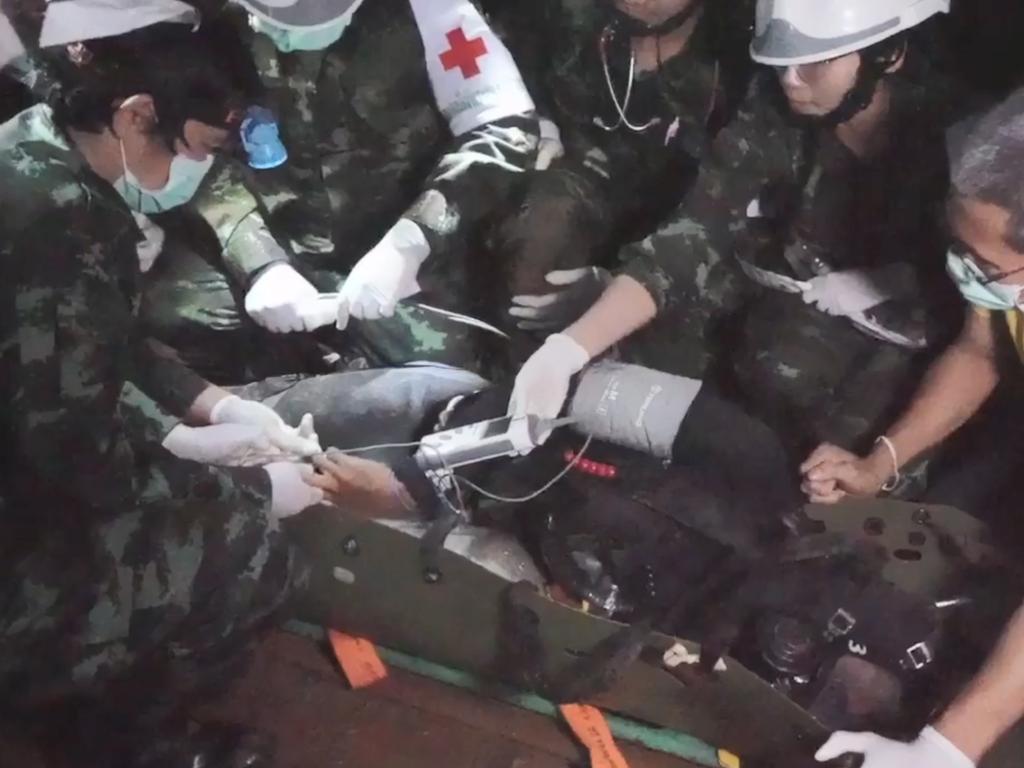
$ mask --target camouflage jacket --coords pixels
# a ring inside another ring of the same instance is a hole
[[[943,260],[942,207],[949,184],[943,136],[953,117],[946,94],[895,79],[888,144],[879,154],[866,160],[857,157],[830,132],[821,131],[792,117],[773,74],[766,71],[752,83],[747,99],[732,122],[719,133],[692,192],[655,234],[623,249],[624,272],[643,284],[662,311],[679,308],[693,302],[716,302],[746,278],[738,275],[736,256],[757,257],[757,250],[780,250],[795,237],[810,238],[822,252],[829,270],[870,269],[900,263],[908,264],[916,271],[924,303],[947,289]]]
[[[177,459],[163,449],[159,443],[207,383],[138,337],[135,319],[140,273],[135,247],[141,235],[129,211],[112,187],[96,176],[53,123],[49,108],[37,105],[0,126],[0,304],[0,457],[4,470],[0,486],[9,503],[42,524],[58,522],[63,515],[108,515],[152,504],[169,511],[182,504],[224,504],[260,512],[269,506],[269,483],[263,471],[219,469]]]
[[[190,203],[180,213],[187,217],[196,213],[211,229],[221,250],[223,266],[238,286],[247,289],[255,276],[274,263],[288,262],[293,258],[290,252],[272,233],[268,225],[270,215],[252,171],[234,157],[219,156]]]
[[[466,241],[475,226],[508,199],[535,153],[537,125],[532,113],[483,125],[463,136],[454,136],[434,97],[425,63],[423,44],[408,0],[375,0],[360,7],[341,39],[325,51],[280,53],[267,36],[244,29],[269,104],[276,113],[290,161],[279,169],[255,173],[261,200],[271,212],[268,224],[277,239],[302,255],[312,267],[345,270],[371,248],[402,215],[421,224],[434,253],[443,253],[456,243]],[[233,231],[233,224],[254,208],[245,195],[226,192],[222,184],[216,195],[205,196],[219,207],[216,226],[223,235]],[[231,271],[253,273],[258,260],[245,261],[240,249],[228,248]],[[488,137],[502,139],[504,129],[511,129],[516,147],[502,146],[498,151]],[[485,161],[462,166],[463,158],[481,155]],[[489,162],[500,155],[507,166]],[[224,200],[237,196],[237,204]]]
[[[686,49],[663,63],[658,73],[639,74],[634,82],[628,107],[625,102],[630,60],[628,34],[619,31],[605,4],[588,0],[525,0],[516,4],[493,1],[493,14],[506,33],[541,114],[558,124],[568,155],[608,164],[604,170],[613,177],[664,167],[666,162],[691,168],[703,155],[710,137],[723,126],[742,98],[751,63],[747,51],[753,8],[747,0],[707,4]],[[621,122],[615,101],[635,126],[654,121],[650,128],[638,133],[622,125],[610,131],[600,126],[615,126]]]
[[[276,262],[289,261],[290,255],[269,233],[266,222],[267,212],[250,170],[233,156],[218,156],[189,207],[200,215],[213,232],[225,256],[224,264],[233,278],[244,286],[248,278]],[[36,103],[47,103],[55,90],[60,87],[60,79],[50,57],[37,52],[17,57],[4,70],[2,74],[23,85]],[[182,210],[173,213],[178,224]]]

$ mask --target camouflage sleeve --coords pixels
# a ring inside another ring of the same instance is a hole
[[[464,242],[472,230],[490,214],[508,205],[520,184],[525,184],[525,173],[534,163],[539,135],[538,119],[534,116],[515,116],[488,123],[451,141],[426,183],[423,191],[404,216],[418,223],[424,232],[433,254],[445,253],[453,242]]]
[[[38,479],[102,509],[122,509],[142,501],[180,502],[220,500],[257,511],[269,505],[269,480],[263,472],[225,470],[176,459],[159,446],[165,434],[180,421],[134,384],[140,357],[134,332],[133,297],[125,294],[123,258],[95,232],[75,232],[63,218],[33,227],[12,249],[14,261],[21,265],[14,297],[20,363],[15,367],[14,398],[10,416],[20,437],[17,453]],[[42,238],[39,232],[68,234]]]
[[[218,159],[191,204],[213,230],[222,249],[224,265],[230,275],[243,289],[247,289],[258,274],[271,264],[290,261],[290,255],[276,240],[267,226],[262,205],[247,181],[245,169],[235,160]]]
[[[24,54],[10,61],[4,69],[4,73],[8,75],[28,89],[35,101],[46,102],[50,100],[59,86],[59,82],[49,59],[39,51]]]
[[[173,349],[153,339],[146,339],[134,345],[135,358],[131,369],[135,371],[134,381],[162,407],[172,414],[180,416],[185,414],[198,397],[211,384],[184,364]]]
[[[640,242],[627,245],[619,254],[624,264],[622,272],[638,281],[650,294],[661,312],[706,296],[705,279],[710,272],[721,272],[734,259],[736,244],[746,231],[749,207],[766,187],[794,179],[800,151],[800,133],[786,124],[774,101],[759,87],[754,87],[731,123],[718,134],[691,190],[677,209],[655,233]]]

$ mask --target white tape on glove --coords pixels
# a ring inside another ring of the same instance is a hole
[[[546,118],[540,118],[539,123],[539,130],[540,136],[534,168],[536,170],[547,170],[554,161],[564,156],[565,150],[561,137],[560,129],[554,122]]]

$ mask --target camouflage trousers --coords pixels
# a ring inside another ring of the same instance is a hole
[[[275,519],[228,508],[222,501],[183,508],[178,504],[151,502],[98,523],[89,523],[86,510],[67,510],[67,526],[23,535],[17,529],[10,499],[0,500],[0,556],[0,581],[0,706],[23,708],[76,695],[89,695],[138,674],[138,669],[160,669],[167,680],[202,682],[207,667],[240,652],[255,629],[276,614],[294,591],[304,588],[309,566]],[[292,423],[311,412],[324,446],[344,448],[412,441],[428,428],[431,420],[453,397],[479,390],[486,382],[473,374],[436,365],[387,370],[349,372],[309,378],[284,377],[253,383],[237,390],[243,396],[264,401]],[[384,449],[364,455],[385,461],[396,453]]]
[[[713,381],[721,385],[729,380],[734,354],[741,336],[744,309],[756,301],[761,289],[740,271],[735,259],[714,257],[708,260],[688,258],[681,252],[680,256],[688,271],[673,288],[685,287],[685,294],[678,302],[659,313],[652,322],[628,338],[621,346],[621,359],[684,377]]]
[[[487,367],[487,347],[501,340],[499,336],[436,311],[429,292],[402,303],[393,317],[374,321],[352,321],[343,333],[327,327],[314,334],[275,334],[258,327],[244,312],[244,293],[217,264],[216,259],[204,256],[170,236],[162,254],[147,276],[140,316],[150,334],[177,350],[184,363],[213,382],[229,385],[289,372],[324,372],[324,354],[337,353],[353,367],[385,367],[417,362],[441,363],[482,373]],[[306,275],[324,292],[336,291],[344,279],[338,275],[321,270]],[[436,303],[451,306],[447,299]]]
[[[803,454],[825,440],[855,451],[864,451],[904,408],[918,383],[925,360],[914,351],[881,341],[862,333],[846,318],[828,315],[804,303],[799,296],[767,290],[746,308],[736,348],[730,352],[730,367],[741,396],[751,409],[776,429],[794,449]]]
[[[298,423],[305,413],[311,414],[322,445],[326,448],[351,449],[378,445],[407,443],[429,430],[433,419],[454,397],[471,394],[486,387],[488,383],[474,373],[439,365],[417,365],[399,368],[353,371],[314,377],[276,377],[234,389],[241,397],[259,400],[273,408],[289,423]],[[409,455],[410,447],[365,452],[360,454],[367,458],[385,461],[398,455]]]
[[[305,563],[274,520],[226,508],[222,502],[183,509],[150,502],[90,526],[84,519],[89,510],[68,510],[69,522],[63,529],[44,532],[27,551],[2,565],[0,617],[0,707],[25,710],[76,696],[95,696],[150,668],[187,688],[209,661],[242,649],[255,630],[273,616],[308,575]]]
[[[502,277],[501,288],[494,300],[502,309],[495,321],[513,338],[513,357],[520,365],[542,339],[540,335],[520,332],[505,311],[513,295],[546,293],[552,289],[544,278],[549,271],[598,265],[613,269],[620,245],[655,229],[660,217],[668,214],[672,202],[685,188],[685,184],[663,163],[654,168],[635,152],[627,152],[611,158],[595,148],[585,155],[570,149],[569,154],[546,170],[529,172],[526,190],[517,208],[507,214],[494,231],[491,246],[497,255],[498,272]]]

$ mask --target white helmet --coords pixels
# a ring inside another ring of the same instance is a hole
[[[69,43],[116,36],[162,22],[176,22],[198,25],[199,15],[195,8],[180,0],[49,0],[38,43],[42,47],[65,45]]]
[[[818,62],[859,51],[921,23],[936,14],[950,12],[950,0],[757,0],[755,35],[751,45],[751,56],[758,63],[775,66],[787,66]]]
[[[300,30],[306,30],[320,28],[335,22],[350,12],[356,4],[356,0],[234,0],[255,16],[278,27]]]

